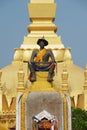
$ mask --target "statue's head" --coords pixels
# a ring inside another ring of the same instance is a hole
[[[43,43],[44,46],[46,46],[48,45],[48,41],[43,38],[39,39],[38,39],[37,43],[40,47]]]

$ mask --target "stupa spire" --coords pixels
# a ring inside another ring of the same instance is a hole
[[[53,23],[54,18],[55,20],[56,9],[56,5],[53,0],[43,0],[45,1],[41,0],[31,0],[31,1],[28,5],[28,10],[30,19],[32,23],[32,24],[28,26],[28,30],[29,32],[40,31],[38,30],[43,31],[54,31],[54,33],[57,29],[57,26],[54,24]]]
[[[24,37],[24,41],[22,45],[21,44],[21,48],[28,49],[26,48],[30,49],[28,48],[34,49],[32,48],[37,48],[37,47],[36,43],[39,38],[43,37],[43,34],[45,38],[49,43],[48,49],[49,48],[64,48],[64,45],[62,44],[61,37],[59,36],[57,36],[56,32],[58,27],[53,23],[56,15],[56,6],[57,6],[55,2],[53,1],[55,0],[30,0],[30,3],[28,3],[28,12],[31,23],[31,24],[28,25],[27,29],[29,33],[28,35]]]

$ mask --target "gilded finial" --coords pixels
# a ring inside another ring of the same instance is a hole
[[[68,92],[68,75],[67,70],[66,63],[64,63],[62,75],[62,91],[64,92]]]
[[[19,65],[19,71],[23,71],[23,62],[21,61]]]
[[[1,81],[2,72],[0,68],[0,90],[2,90]]]
[[[87,90],[87,63],[85,68],[84,75],[84,90]]]
[[[67,69],[66,60],[63,65],[63,72],[67,72]]]
[[[86,68],[87,71],[87,63],[85,68]]]
[[[1,68],[0,71],[0,78],[1,80],[2,73]]]

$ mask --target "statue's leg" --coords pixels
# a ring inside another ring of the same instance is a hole
[[[29,65],[30,73],[30,81],[32,82],[36,81],[36,78],[35,69],[34,69],[32,64]]]
[[[54,81],[53,80],[54,71],[55,67],[55,64],[52,63],[52,65],[49,69],[48,75],[48,79],[46,79],[50,82]]]

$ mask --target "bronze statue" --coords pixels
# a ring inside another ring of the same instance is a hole
[[[53,76],[55,67],[55,59],[51,49],[49,49],[43,48],[48,45],[48,41],[43,38],[42,38],[38,40],[37,43],[40,47],[39,51],[38,49],[33,50],[29,63],[30,73],[31,77],[30,75],[30,81],[32,82],[36,81],[36,76],[35,72],[38,71],[48,71],[48,76],[47,80],[50,82],[54,81],[53,80]]]

